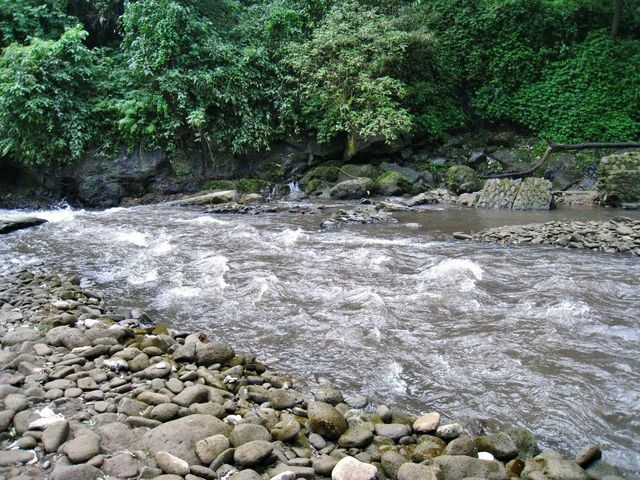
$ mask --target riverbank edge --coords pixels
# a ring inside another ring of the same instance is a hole
[[[0,473],[8,478],[93,479],[103,478],[216,479],[247,480],[309,478],[369,478],[459,480],[467,477],[549,479],[562,472],[566,479],[615,478],[616,470],[600,461],[600,448],[589,444],[571,461],[552,451],[540,452],[531,433],[515,429],[493,433],[472,431],[472,426],[454,422],[442,425],[440,413],[430,412],[417,419],[380,405],[373,413],[362,397],[345,401],[340,390],[324,386],[308,394],[294,387],[293,379],[273,373],[250,354],[238,354],[227,344],[210,338],[206,332],[172,332],[162,326],[154,326],[146,314],[108,308],[101,296],[80,287],[80,279],[74,275],[22,273],[5,275],[0,284],[2,349],[0,353],[0,428],[3,450],[0,454]]]

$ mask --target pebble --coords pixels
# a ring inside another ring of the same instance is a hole
[[[156,462],[161,470],[166,473],[184,476],[190,472],[189,465],[186,461],[179,458],[165,451],[156,452],[155,458]]]

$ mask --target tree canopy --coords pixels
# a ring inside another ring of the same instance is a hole
[[[435,143],[458,131],[478,127],[507,127],[561,142],[637,140],[640,135],[640,5],[632,0],[346,0],[43,0],[5,0],[0,5],[0,156],[27,164],[57,164],[75,161],[88,151],[158,146],[170,151],[197,150],[210,155],[223,152],[243,156],[266,150],[274,141],[300,132],[321,142],[344,140],[347,158],[356,139],[391,142],[408,133]]]

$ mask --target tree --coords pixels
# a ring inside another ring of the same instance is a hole
[[[346,137],[345,160],[355,155],[355,138],[394,140],[403,132],[409,131],[412,126],[412,116],[399,103],[406,91],[402,82],[390,75],[393,64],[401,59],[408,41],[408,35],[394,27],[390,19],[379,14],[375,10],[350,2],[333,8],[307,41],[292,45],[285,62],[291,70],[288,80],[292,88],[295,100],[298,105],[296,120],[317,131],[319,141],[327,142],[341,135]]]
[[[82,44],[87,34],[80,26],[65,31],[58,41],[33,39],[29,45],[23,46],[14,43],[6,48],[0,60],[0,155],[9,157],[24,164],[45,164],[52,165],[77,159],[92,143],[96,129],[92,110],[95,99],[96,71],[95,54]]]
[[[210,153],[215,150],[239,153],[251,148],[263,148],[267,146],[272,132],[273,93],[270,88],[271,66],[266,50],[259,45],[236,39],[228,41],[216,30],[214,22],[205,14],[205,2],[198,2],[199,9],[173,0],[141,0],[127,6],[123,20],[124,33],[123,52],[127,66],[125,96],[118,104],[120,116],[119,126],[129,145],[161,146],[171,149],[188,147],[190,143],[199,143]],[[234,25],[226,25],[227,33],[233,30]]]

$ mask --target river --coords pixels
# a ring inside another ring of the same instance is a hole
[[[542,445],[572,454],[589,441],[601,445],[607,461],[637,475],[640,468],[640,263],[636,257],[532,246],[514,247],[451,240],[447,232],[566,218],[603,219],[617,214],[604,209],[527,213],[432,208],[398,215],[399,224],[351,226],[319,233],[320,215],[275,214],[250,216],[213,216],[194,210],[164,205],[91,211],[65,209],[38,213],[49,219],[49,224],[0,237],[0,272],[24,268],[76,271],[85,278],[84,285],[105,292],[107,304],[147,310],[155,321],[182,330],[203,329],[235,346],[236,350],[254,352],[276,370],[292,375],[306,385],[330,382],[352,395],[363,394],[378,404],[384,402],[415,413],[437,410],[452,419],[473,419],[526,428],[534,432]]]

